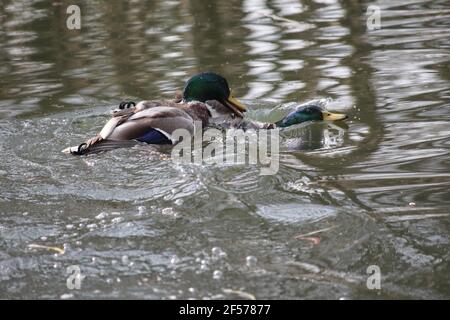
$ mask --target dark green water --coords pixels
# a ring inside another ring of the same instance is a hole
[[[394,298],[450,298],[449,260],[450,200],[450,6],[449,1],[381,1],[381,29],[369,31],[366,26],[367,1],[258,0],[226,1],[73,1],[1,0],[0,11],[0,298],[237,298],[239,290],[260,298],[325,298],[329,299]],[[330,109],[350,114],[345,131],[325,124],[311,124],[285,140],[277,176],[260,176],[258,165],[213,166],[175,165],[166,150],[161,153],[145,147],[123,150],[82,158],[68,157],[60,152],[63,148],[79,143],[97,132],[120,101],[171,97],[190,75],[207,70],[215,71],[227,77],[234,91],[250,108],[249,117],[268,121],[289,102],[301,102],[316,98],[333,98]],[[66,7],[71,4],[81,5],[82,26],[80,31],[66,29]],[[68,290],[66,267],[77,264],[85,277],[79,290]],[[376,264],[381,270],[381,290],[369,290],[366,285],[367,267]],[[63,256],[52,251],[31,249],[30,244],[65,247]],[[319,244],[296,236],[323,229],[313,237]]]

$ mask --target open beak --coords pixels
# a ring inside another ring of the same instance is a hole
[[[323,118],[323,120],[327,121],[331,121],[344,120],[348,118],[349,117],[345,114],[333,113],[325,111],[322,112]]]
[[[243,117],[243,115],[242,113],[246,111],[246,107],[230,93],[229,97],[225,100],[225,104],[236,114],[241,117]]]

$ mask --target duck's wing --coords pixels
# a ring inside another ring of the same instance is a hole
[[[194,121],[188,113],[181,109],[175,107],[161,106],[142,110],[136,113],[114,117],[107,122],[98,136],[91,139],[85,144],[79,146],[64,149],[63,152],[74,154],[83,154],[109,150],[122,147],[132,146],[137,144],[136,140],[152,144],[173,144],[178,141],[172,137],[173,132],[178,129],[185,129],[188,133],[193,134],[195,129]]]
[[[140,115],[133,118],[134,119],[145,117],[153,117],[153,112],[148,113],[144,112],[148,110],[148,109],[164,107],[172,107],[176,109],[177,103],[173,101],[145,100],[144,101],[140,101],[137,105],[130,107],[122,109],[115,109],[111,111],[113,116],[102,129],[98,136],[102,139],[107,139],[117,126],[123,123],[131,117],[138,115]]]
[[[178,102],[181,102],[181,100],[144,100],[135,105],[131,105],[135,102],[130,102],[124,106],[122,104],[117,108],[112,110],[113,117],[129,115],[143,111],[143,110],[157,107],[166,106],[176,107]]]
[[[173,132],[178,129],[186,129],[191,135],[194,131],[194,122],[191,116],[183,110],[173,107],[165,107],[161,106],[143,110],[131,116],[125,121],[115,127],[115,128],[107,138],[113,140],[131,140],[136,139],[142,141],[144,140],[140,138],[155,130],[159,131],[169,139],[173,144],[174,142],[172,136]],[[148,143],[153,143],[150,141],[145,141]]]
[[[139,144],[139,142],[135,140],[123,140],[119,141],[115,140],[101,140],[87,147],[86,143],[80,144],[82,145],[67,148],[62,151],[63,153],[75,155],[80,155],[93,154],[101,152],[108,151],[121,148],[129,148]]]

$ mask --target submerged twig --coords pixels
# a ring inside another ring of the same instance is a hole
[[[286,18],[278,16],[278,15],[268,13],[264,12],[260,12],[260,14],[274,21],[284,22],[287,25],[291,27],[295,26],[299,26],[304,27],[304,23],[303,25],[301,22]]]
[[[65,252],[66,251],[62,248],[50,246],[41,245],[37,244],[30,244],[29,243],[28,248],[33,249],[43,249],[51,251],[55,251],[60,254],[64,254]]]
[[[251,300],[256,300],[256,298],[254,295],[243,291],[230,289],[222,289],[222,291],[226,294],[234,294],[244,299]]]
[[[442,214],[433,214],[413,215],[393,216],[392,216],[385,218],[386,223],[387,222],[401,222],[406,221],[419,220],[431,218],[436,218],[450,216],[450,213],[444,213]]]
[[[333,226],[329,227],[313,231],[308,233],[302,234],[295,236],[295,239],[300,239],[308,237],[322,232],[328,231],[332,229],[336,228],[336,226]]]

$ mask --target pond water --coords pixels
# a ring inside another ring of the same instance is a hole
[[[450,204],[450,8],[449,1],[377,1],[381,9],[381,29],[368,30],[366,11],[371,2],[322,0],[138,1],[74,1],[2,0],[0,12],[0,298],[82,298],[221,299],[254,297],[264,299],[450,298],[449,256]],[[98,132],[120,101],[169,98],[194,73],[208,70],[218,72],[227,78],[236,96],[248,105],[250,118],[271,121],[288,105],[318,98],[331,98],[330,109],[349,114],[349,120],[337,127],[324,123],[308,124],[284,139],[277,175],[259,176],[260,165],[179,165],[170,160],[170,151],[143,146],[84,157],[71,157],[59,152],[64,148],[81,142]],[[74,2],[81,7],[81,30],[66,29],[66,7]],[[83,277],[79,291],[67,287],[68,267],[77,265]],[[376,265],[381,273],[381,289],[368,289],[368,267]],[[64,254],[35,246],[64,247]]]

